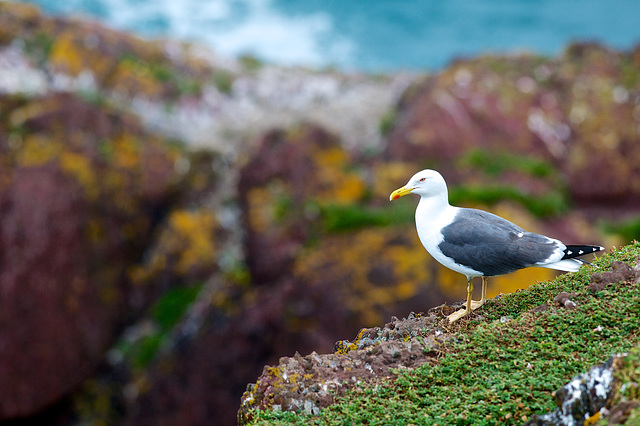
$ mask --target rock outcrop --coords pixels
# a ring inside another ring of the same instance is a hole
[[[513,161],[512,155],[521,155],[544,161],[559,173],[572,201],[585,207],[607,203],[637,210],[640,191],[634,183],[640,172],[640,168],[629,163],[628,158],[640,158],[640,147],[637,143],[639,115],[638,99],[640,87],[637,70],[640,66],[640,48],[624,53],[594,44],[571,45],[558,59],[546,59],[534,56],[521,56],[512,60],[491,56],[456,62],[447,69],[408,90],[400,104],[395,126],[389,136],[385,154],[386,158],[413,161],[417,158],[423,159],[439,170],[457,170],[453,174],[466,183],[472,179],[473,169],[468,162],[485,161],[481,168],[488,172],[508,175],[510,182],[535,194],[542,187],[534,182],[545,175],[544,168],[532,169],[533,164]],[[532,176],[522,181],[527,171]]]
[[[0,230],[0,289],[0,383],[0,418],[24,416],[51,404],[78,387],[95,369],[124,326],[150,303],[154,288],[135,288],[126,278],[127,268],[140,261],[142,252],[150,243],[155,224],[164,216],[178,178],[173,165],[181,154],[158,137],[147,133],[133,117],[95,107],[71,95],[59,94],[31,100],[0,96],[0,116],[5,117],[0,127],[0,215],[2,219]]]
[[[257,382],[247,387],[238,415],[239,424],[265,424],[259,412],[293,412],[301,416],[317,416],[337,402],[345,402],[360,395],[382,393],[399,393],[394,397],[403,400],[417,397],[401,395],[412,387],[393,386],[396,379],[406,381],[408,375],[431,377],[436,383],[424,382],[417,395],[426,395],[439,380],[447,381],[449,388],[463,391],[467,385],[474,389],[491,381],[491,371],[486,378],[472,372],[481,366],[469,366],[463,383],[452,382],[456,366],[461,369],[456,341],[476,338],[466,334],[475,332],[480,339],[493,324],[484,317],[495,317],[495,313],[481,311],[476,319],[479,324],[452,326],[444,317],[457,307],[443,306],[433,309],[425,316],[412,314],[401,320],[395,318],[382,328],[362,329],[354,341],[338,341],[332,354],[295,355],[281,358],[278,365],[266,366]],[[639,378],[640,350],[634,329],[627,327],[630,351],[622,354],[614,354],[603,364],[575,377],[567,384],[553,393],[557,407],[554,412],[521,417],[529,425],[571,425],[594,424],[603,418],[622,424],[628,419],[638,419],[640,411],[632,411],[640,405],[637,391]],[[591,298],[604,297],[607,286],[630,289],[629,296],[637,300],[637,290],[640,283],[640,261],[635,264],[619,261],[612,262],[611,270],[593,273],[589,284],[573,293],[561,292],[553,299],[558,302],[569,300],[569,295],[581,305],[591,303],[582,294],[591,294]],[[503,328],[512,326],[518,328],[541,327],[533,324],[543,311],[547,322],[564,315],[573,316],[580,321],[574,312],[578,304],[574,302],[571,306],[561,302],[552,307],[526,309],[521,312],[521,321],[514,325],[514,316],[503,316],[493,322]],[[519,350],[526,341],[502,342],[495,351],[516,355],[513,359],[506,356],[500,367],[517,375],[522,374],[511,366],[539,357],[544,358],[545,349],[549,344],[538,334],[533,353],[521,354]],[[518,399],[514,401],[516,392],[505,383],[496,400],[491,402],[503,417],[499,419],[488,413],[485,421],[512,424],[515,419],[511,412],[514,406],[528,410]],[[466,422],[469,408],[456,403],[445,413],[424,412],[422,419],[429,422],[455,412],[454,416]],[[598,334],[609,327],[618,327],[617,323],[604,323],[589,332]],[[448,358],[452,361],[437,373],[429,372]],[[372,411],[374,418],[378,415],[365,403],[356,404],[362,412]],[[489,302],[488,307],[512,303],[499,298]],[[593,294],[593,283],[601,283],[600,294]],[[633,314],[627,310],[619,312],[622,318]],[[476,361],[486,363],[486,354]],[[450,377],[439,377],[445,370]],[[633,252],[637,260],[639,246]],[[529,362],[526,369],[535,369]],[[587,320],[583,327],[591,328]],[[420,419],[421,413],[413,413]]]

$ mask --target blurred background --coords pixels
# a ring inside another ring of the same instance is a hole
[[[149,37],[165,37],[200,42],[227,56],[250,55],[272,63],[356,71],[385,72],[407,69],[421,71],[438,69],[448,64],[453,58],[489,52],[513,52],[526,51],[550,55],[559,54],[570,41],[585,40],[599,41],[616,48],[631,48],[640,36],[640,30],[635,19],[640,6],[632,0],[582,2],[577,0],[536,2],[524,0],[461,1],[449,3],[428,2],[412,0],[351,1],[251,0],[189,0],[180,4],[167,0],[108,1],[104,0],[72,0],[65,2],[40,0],[33,2],[52,14],[89,16],[113,27]]]
[[[8,424],[106,425],[117,424],[235,424],[241,394],[266,365],[277,363],[278,357],[332,351],[335,341],[354,338],[359,328],[381,326],[393,316],[403,317],[464,298],[465,279],[435,263],[420,245],[413,222],[416,199],[387,200],[390,193],[421,168],[437,168],[448,180],[451,203],[490,210],[529,229],[573,243],[620,246],[640,237],[640,29],[637,23],[640,5],[630,0],[589,2],[463,1],[444,4],[413,1],[334,1],[250,0],[196,2],[74,0],[0,3],[0,422]],[[554,277],[553,270],[531,269],[490,281],[489,298]]]

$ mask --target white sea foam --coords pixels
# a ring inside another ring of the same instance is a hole
[[[640,12],[640,3],[636,0],[591,0],[587,6],[581,0],[546,1],[543,8],[538,2],[514,2],[510,0],[499,0],[455,2],[426,2],[419,0],[407,0],[399,2],[373,2],[366,0],[339,1],[273,0],[29,0],[51,12],[61,14],[79,13],[89,14],[111,26],[153,37],[166,37],[202,42],[229,56],[251,53],[268,61],[286,65],[304,65],[313,67],[331,65],[341,68],[375,71],[410,69],[436,69],[447,65],[452,58],[462,55],[469,56],[488,51],[501,53],[531,51],[546,54],[559,54],[571,41],[584,40],[598,41],[620,48],[628,49],[640,40],[640,29],[636,18]],[[624,101],[626,96],[621,89],[614,93],[616,101]],[[526,91],[531,82],[523,81],[519,88]]]
[[[91,13],[109,25],[153,37],[164,36],[205,43],[223,55],[233,56],[251,54],[267,61],[287,65],[324,66],[339,64],[343,66],[350,64],[349,57],[353,54],[354,44],[345,37],[336,34],[332,17],[328,13],[320,11],[304,14],[293,15],[274,7],[273,0],[212,0],[204,1],[140,0],[133,3],[128,0],[95,0],[89,12],[82,0],[70,0],[54,7],[58,13],[76,13],[80,10]]]

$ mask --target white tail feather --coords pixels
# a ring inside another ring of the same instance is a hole
[[[565,259],[556,262],[545,264],[538,264],[538,266],[553,269],[570,272],[574,272],[578,271],[580,267],[583,263],[577,259]]]

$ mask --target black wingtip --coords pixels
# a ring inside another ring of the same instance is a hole
[[[567,245],[564,253],[565,253],[562,259],[569,259],[602,251],[606,248],[596,245]]]

